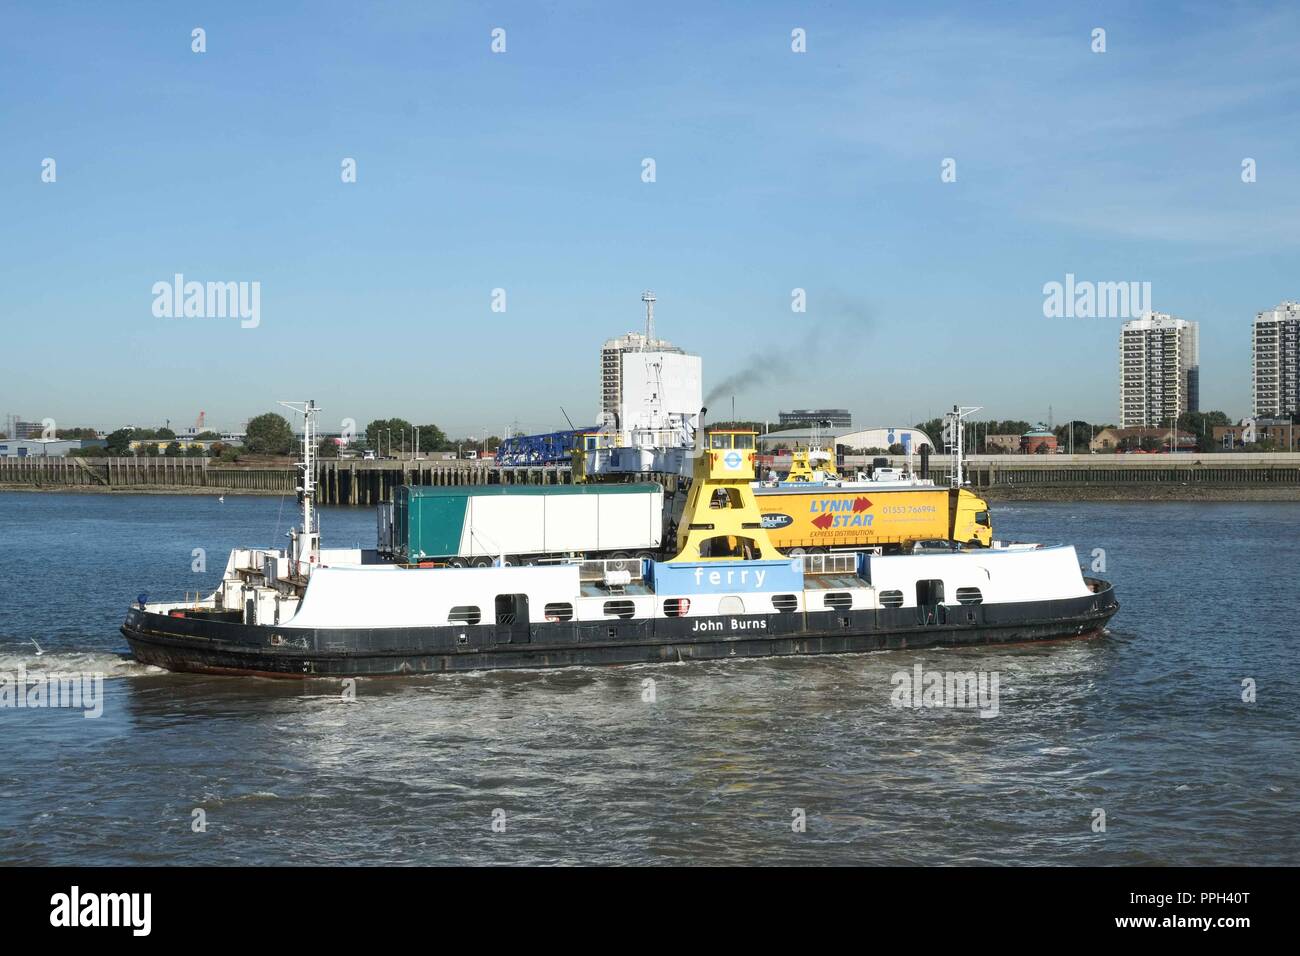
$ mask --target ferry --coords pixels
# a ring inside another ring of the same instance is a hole
[[[315,402],[292,404],[305,418],[299,492],[302,517],[286,549],[236,548],[214,593],[193,601],[151,603],[143,593],[128,610],[122,631],[136,660],[175,671],[288,678],[419,675],[494,669],[605,665],[827,654],[1081,638],[1101,634],[1119,607],[1109,581],[1083,575],[1074,547],[1013,544],[889,555],[871,552],[787,555],[773,547],[756,501],[753,432],[712,431],[694,448],[691,486],[675,540],[676,554],[667,560],[584,560],[580,555],[522,564],[502,553],[491,567],[449,567],[436,562],[388,560],[376,549],[321,548],[311,460],[315,439]]]

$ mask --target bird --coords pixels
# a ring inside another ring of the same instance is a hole
[[[219,503],[224,503],[224,495],[218,497],[218,499],[217,499]]]
[[[30,639],[32,644],[36,647],[36,656],[42,656],[44,652],[43,650],[34,638]]]

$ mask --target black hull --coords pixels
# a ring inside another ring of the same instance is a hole
[[[862,611],[795,613],[733,618],[724,616],[498,626],[490,625],[368,629],[303,629],[247,625],[201,617],[173,617],[131,608],[122,629],[136,660],[175,671],[290,677],[394,676],[502,669],[537,668],[850,653],[916,648],[1017,643],[1084,637],[1099,633],[1119,608],[1108,583],[1089,579],[1096,593],[1064,600],[994,605],[947,605],[934,609],[903,608]]]

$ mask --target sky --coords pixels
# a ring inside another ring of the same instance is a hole
[[[914,424],[956,403],[984,407],[978,418],[1117,420],[1119,318],[1045,318],[1045,283],[1150,281],[1155,309],[1200,322],[1201,408],[1250,413],[1250,325],[1256,312],[1300,296],[1300,9],[1292,4],[413,3],[51,3],[0,6],[0,411],[64,426],[189,425],[205,410],[209,426],[231,428],[285,400],[316,399],[325,430],[394,415],[460,435],[543,430],[596,421],[601,342],[643,324],[642,289],[655,290],[657,332],[703,358],[705,388],[733,379],[736,416],[764,420],[786,407],[849,407],[857,424]],[[156,316],[154,284],[186,281],[259,283],[257,326],[224,316]],[[806,312],[792,311],[793,289],[805,290]],[[792,30],[804,30],[806,53],[792,51]],[[206,52],[194,53],[193,29],[205,30]],[[1242,182],[1245,158],[1255,160],[1256,181]],[[343,182],[344,160],[355,160],[356,182]],[[730,416],[730,393],[709,417]]]

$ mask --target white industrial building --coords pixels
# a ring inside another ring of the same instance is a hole
[[[0,458],[59,457],[66,457],[71,451],[92,446],[104,447],[105,440],[57,439],[23,438],[24,439],[0,439]]]
[[[1252,326],[1252,398],[1255,417],[1290,416],[1300,410],[1300,390],[1298,386],[1300,370],[1300,302],[1285,301],[1272,309],[1258,313]]]
[[[656,444],[660,447],[671,447],[690,442],[703,401],[701,359],[654,335],[654,293],[647,291],[641,297],[647,308],[645,332],[630,332],[620,337],[606,341],[602,349],[601,425],[603,430],[618,435],[623,445]]]
[[[1155,312],[1123,324],[1120,341],[1120,385],[1121,427],[1157,427],[1165,425],[1182,413],[1199,411],[1199,352],[1198,323]]]

